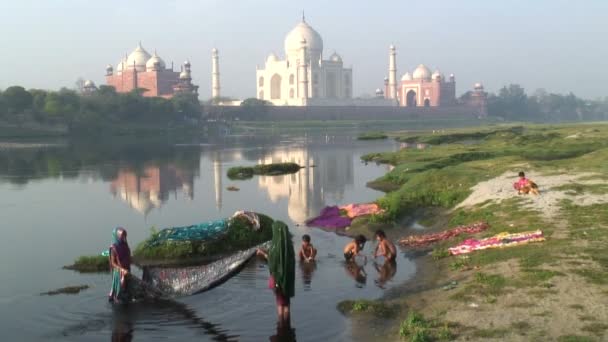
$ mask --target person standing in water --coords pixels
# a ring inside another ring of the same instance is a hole
[[[295,296],[295,253],[290,233],[286,224],[280,221],[275,221],[272,226],[273,234],[270,250],[266,251],[262,249],[257,249],[257,254],[263,256],[268,262],[270,272],[269,287],[274,291],[275,295],[279,324],[290,324],[290,299]]]
[[[112,285],[109,297],[109,301],[115,303],[128,303],[130,300],[130,296],[127,289],[128,276],[130,272],[131,254],[129,246],[127,242],[127,233],[125,229],[121,227],[118,227],[113,230],[112,237],[112,243],[109,252],[109,258],[110,268],[112,272]]]

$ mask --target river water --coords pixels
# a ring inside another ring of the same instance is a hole
[[[237,210],[244,209],[261,212],[288,223],[298,249],[303,234],[309,234],[319,253],[315,270],[297,265],[296,296],[292,302],[292,327],[298,341],[347,341],[351,339],[349,322],[336,310],[336,304],[343,299],[378,298],[386,290],[411,278],[415,272],[414,263],[404,256],[398,258],[396,271],[369,262],[359,270],[347,268],[342,260],[342,248],[350,239],[334,233],[301,225],[306,219],[316,215],[325,205],[372,201],[382,194],[366,187],[365,183],[387,173],[387,167],[360,163],[360,156],[366,153],[398,149],[391,141],[359,142],[348,135],[247,137],[231,137],[203,144],[179,144],[139,142],[121,143],[79,143],[0,149],[0,258],[0,328],[3,340],[18,341],[58,340],[65,341],[123,341],[138,340],[255,341],[276,340],[277,328],[273,294],[267,288],[268,268],[262,261],[252,260],[238,275],[211,291],[165,303],[131,305],[125,309],[110,306],[106,301],[111,277],[107,274],[82,274],[60,269],[78,256],[95,254],[109,246],[112,227],[125,226],[132,249],[149,234],[151,227],[181,226],[229,216]],[[225,174],[230,166],[292,161],[309,167],[294,175],[258,177],[245,181],[230,181]],[[40,296],[40,293],[66,286],[88,284],[90,288],[77,295]],[[365,252],[370,254],[374,244],[367,244]],[[240,191],[226,191],[230,185],[238,187]]]

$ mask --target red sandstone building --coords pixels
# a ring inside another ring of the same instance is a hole
[[[189,61],[184,62],[181,68],[181,72],[177,72],[173,70],[173,66],[167,68],[165,63],[155,52],[152,56],[142,47],[140,42],[134,51],[118,63],[115,71],[111,64],[106,67],[106,81],[107,85],[112,86],[119,92],[123,93],[138,89],[144,90],[143,96],[150,97],[159,97],[170,98],[179,92],[183,92],[197,94],[198,86],[192,84],[191,71],[191,65]]]

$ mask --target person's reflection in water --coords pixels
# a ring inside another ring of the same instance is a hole
[[[127,308],[119,307],[115,307],[113,311],[112,328],[111,342],[131,342],[133,338],[133,323],[129,314],[129,310]]]
[[[304,286],[304,290],[308,291],[309,290],[311,289],[311,285],[313,274],[316,269],[317,266],[315,261],[310,262],[300,261],[299,265],[302,272],[302,278]]]
[[[295,329],[291,327],[290,322],[277,322],[277,329],[276,334],[269,337],[270,342],[295,342],[296,338]]]
[[[375,281],[376,285],[380,288],[384,289],[387,282],[391,280],[395,275],[397,271],[397,266],[396,262],[393,258],[392,260],[386,260],[382,263],[374,262],[374,267],[378,273],[378,277]]]
[[[356,282],[356,287],[362,288],[366,285],[367,279],[367,275],[364,268],[364,265],[359,265],[356,261],[352,260],[351,261],[347,261],[343,264],[348,275],[353,278]]]

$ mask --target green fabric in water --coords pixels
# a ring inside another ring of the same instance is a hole
[[[288,297],[294,297],[295,293],[295,254],[291,237],[291,235],[286,224],[280,221],[275,221],[272,226],[273,233],[272,242],[269,252],[269,266],[270,272],[283,294]]]

